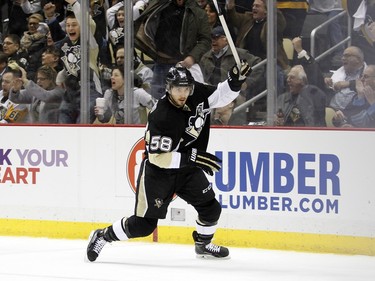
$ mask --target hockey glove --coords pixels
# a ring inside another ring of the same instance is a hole
[[[250,66],[247,62],[246,60],[241,60],[241,68],[239,69],[237,65],[233,66],[232,68],[228,73],[228,83],[232,91],[238,91],[240,90],[242,85],[250,74],[252,70]]]
[[[211,176],[213,175],[213,172],[218,172],[221,168],[220,164],[218,163],[221,163],[221,159],[220,159],[214,155],[207,152],[196,150],[198,149],[194,148],[192,150],[188,152],[188,162],[192,165],[196,166],[200,168],[205,172]]]

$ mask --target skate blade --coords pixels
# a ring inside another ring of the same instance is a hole
[[[225,257],[217,257],[207,254],[196,254],[196,258],[200,259],[215,260],[226,260],[231,259],[230,255],[229,255]]]

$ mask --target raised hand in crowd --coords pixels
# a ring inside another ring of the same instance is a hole
[[[56,12],[56,8],[55,4],[54,4],[50,2],[49,2],[45,4],[43,8],[44,15],[47,20],[49,20],[53,18],[54,17],[55,17]]]

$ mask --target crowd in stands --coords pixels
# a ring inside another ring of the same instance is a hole
[[[266,90],[267,66],[261,63],[267,56],[267,0],[133,0],[134,42],[134,84],[131,120],[126,120],[127,100],[124,72],[124,37],[126,30],[124,0],[89,0],[89,81],[81,82],[81,0],[3,0],[0,5],[0,123],[24,123],[75,124],[81,122],[81,88],[86,87],[89,95],[89,123],[100,124],[145,124],[147,113],[165,93],[165,78],[170,68],[178,63],[189,69],[197,82],[215,85],[226,78],[228,71],[236,61],[228,40],[233,40],[239,57],[255,68],[242,86],[239,97],[223,108],[217,109],[211,115],[213,125],[244,125],[258,121],[257,113],[268,110],[265,97],[247,106],[247,110],[235,112],[235,108],[244,104]],[[274,123],[269,126],[348,127],[375,127],[375,0],[291,0],[277,0],[275,28],[277,56],[274,60],[277,74],[277,99]],[[301,36],[306,17],[315,14],[323,15],[328,20],[333,18],[326,31],[327,47],[336,47],[327,58],[330,62],[329,72],[312,56],[308,46]],[[344,11],[353,21],[350,43],[343,44],[345,27],[337,15]],[[292,42],[293,50],[292,58],[287,54],[284,44],[286,37]],[[96,105],[96,98],[105,98],[105,113],[99,111]],[[227,29],[223,28],[220,18],[221,13],[227,24]],[[333,114],[327,122],[327,109]]]

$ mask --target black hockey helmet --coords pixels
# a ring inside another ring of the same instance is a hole
[[[167,92],[169,92],[173,86],[187,87],[191,87],[191,89],[190,96],[193,92],[194,88],[194,83],[195,81],[191,73],[187,68],[182,66],[178,63],[177,65],[170,68],[166,77],[166,88]]]

